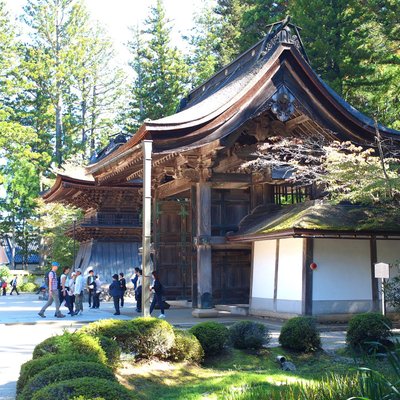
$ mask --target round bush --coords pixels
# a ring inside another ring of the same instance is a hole
[[[105,400],[133,400],[134,398],[133,394],[123,386],[115,382],[99,378],[85,378],[77,378],[66,381],[57,382],[47,386],[39,390],[33,395],[32,400],[69,400],[74,397],[82,396],[86,399],[102,398]]]
[[[167,321],[156,318],[149,317],[147,318],[137,318],[130,321],[135,332],[135,335],[130,338],[129,346],[128,347],[130,351],[135,353],[138,358],[150,358],[154,357],[161,358],[167,358],[170,350],[174,344],[175,338],[173,327]]]
[[[321,346],[320,335],[316,327],[316,322],[314,318],[310,317],[296,317],[289,320],[283,325],[279,338],[279,342],[283,347],[294,350],[308,352],[318,350]]]
[[[106,355],[107,359],[107,364],[111,367],[113,368],[117,367],[119,360],[120,360],[121,350],[117,342],[114,340],[105,336],[100,336],[99,339],[100,345],[101,347],[104,351]]]
[[[99,344],[99,339],[82,333],[77,332],[73,333],[65,332],[63,334],[51,337],[38,344],[33,351],[33,359],[41,357],[47,354],[67,354],[76,353],[81,355],[92,354],[96,354],[102,364],[107,364],[107,359],[104,351]]]
[[[221,353],[227,341],[229,336],[229,332],[227,328],[223,325],[219,323],[215,322],[202,322],[192,327],[189,331],[191,333],[198,339],[203,349],[206,356],[215,355]]]
[[[269,343],[270,339],[268,328],[263,324],[258,322],[248,321],[239,321],[231,326],[229,330],[231,340],[233,347],[240,349],[260,349],[265,344]]]
[[[98,378],[102,378],[111,381],[117,381],[112,371],[107,367],[102,364],[93,362],[71,361],[67,361],[60,364],[55,364],[43,370],[30,379],[26,384],[18,400],[30,400],[35,392],[48,385],[57,382],[73,379],[75,378],[88,377]]]
[[[55,355],[53,354],[46,355],[37,359],[34,359],[26,362],[21,366],[20,373],[17,383],[17,394],[21,392],[26,384],[28,380],[32,378],[39,373],[50,366],[70,361],[84,361],[101,362],[97,354],[90,355],[88,354],[84,355],[74,353],[70,354]]]
[[[375,342],[384,343],[390,335],[392,326],[391,321],[386,317],[378,313],[365,313],[363,314],[359,314],[351,318],[349,322],[346,338],[346,342],[353,348],[362,347],[371,347],[365,342]]]
[[[94,336],[98,337],[102,336],[107,337],[117,342],[119,346],[123,349],[129,348],[129,343],[132,337],[136,334],[135,327],[131,324],[132,320],[126,321],[127,320],[105,319],[107,320],[102,320],[91,323],[81,328],[78,332],[85,333]]]
[[[182,330],[178,329],[174,329],[175,338],[175,342],[169,352],[169,359],[173,361],[187,361],[195,363],[201,363],[204,357],[204,351],[198,339],[194,335],[189,332]]]

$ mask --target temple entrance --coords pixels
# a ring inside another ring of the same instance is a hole
[[[191,263],[192,243],[190,202],[185,199],[173,200],[156,201],[155,206],[154,240],[155,252],[155,267],[159,272],[161,281],[164,287],[164,292],[166,299],[175,300],[192,300],[192,267]]]

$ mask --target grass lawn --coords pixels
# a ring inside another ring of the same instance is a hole
[[[356,370],[357,366],[348,359],[343,358],[337,359],[322,352],[311,354],[302,354],[290,353],[280,348],[263,349],[259,352],[249,352],[231,349],[224,354],[209,360],[202,366],[188,365],[184,363],[171,363],[155,361],[144,363],[125,362],[119,372],[119,377],[122,383],[133,390],[139,399],[188,399],[226,399],[230,393],[241,390],[244,386],[262,383],[274,387],[287,383],[318,381],[332,373],[343,375]],[[295,364],[297,370],[293,372],[283,372],[275,359],[278,354],[283,355]]]

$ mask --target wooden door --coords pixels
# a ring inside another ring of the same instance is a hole
[[[177,300],[181,299],[192,300],[192,275],[191,260],[192,242],[191,227],[190,202],[182,199],[174,200],[158,201],[156,205],[156,220],[154,232],[154,242],[156,251],[155,256],[155,267],[158,271],[160,275],[160,279],[164,287],[165,298]]]
[[[234,249],[230,250],[226,249],[224,250],[213,250],[212,255],[212,272],[213,298],[214,304],[249,304],[251,264],[251,249]]]

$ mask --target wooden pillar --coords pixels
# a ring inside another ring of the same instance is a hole
[[[302,315],[312,315],[313,289],[313,271],[310,267],[310,265],[313,261],[313,251],[314,245],[313,238],[303,238],[303,282],[302,286],[303,290]]]
[[[212,277],[211,254],[211,247],[210,243],[211,235],[211,183],[209,182],[202,181],[196,184],[196,240],[195,240],[197,251],[197,307],[203,309],[212,308],[213,306],[212,291]]]
[[[379,300],[379,281],[375,276],[375,272],[374,267],[377,262],[377,246],[376,239],[377,238],[373,237],[370,240],[370,250],[371,272],[371,283],[372,295],[373,311],[378,312],[379,312],[380,307]]]

